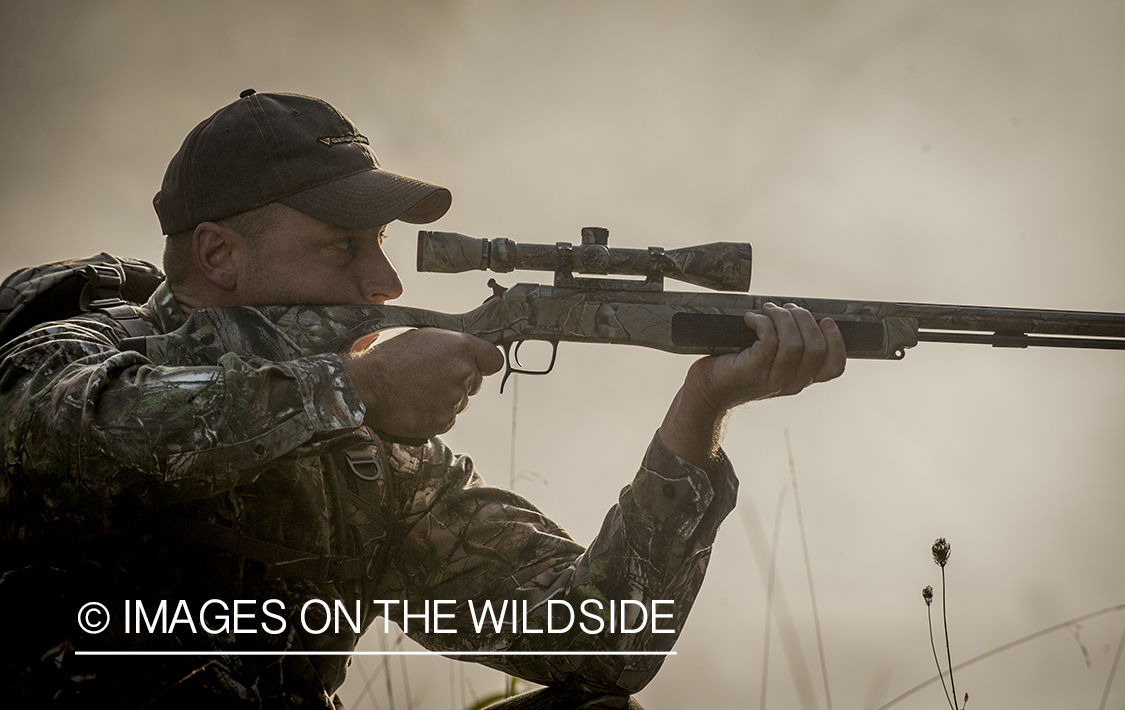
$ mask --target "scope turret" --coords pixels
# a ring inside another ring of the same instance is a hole
[[[582,231],[582,243],[576,246],[563,241],[552,245],[520,243],[507,238],[482,239],[451,232],[419,231],[417,266],[419,272],[456,273],[473,270],[490,270],[504,274],[517,269],[555,272],[555,286],[570,287],[659,290],[665,277],[716,290],[749,291],[753,250],[749,243],[718,242],[665,251],[661,246],[644,249],[612,248],[608,246],[608,230],[598,227],[584,227]],[[598,275],[629,275],[646,277],[645,282],[574,277],[575,273]]]

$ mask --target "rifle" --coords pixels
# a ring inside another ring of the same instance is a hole
[[[1125,314],[888,302],[665,291],[662,280],[667,277],[714,290],[749,291],[752,257],[751,244],[721,242],[672,250],[609,248],[607,229],[586,226],[580,246],[562,242],[552,245],[518,243],[507,238],[479,239],[451,232],[419,231],[418,271],[445,273],[487,269],[503,274],[516,269],[554,271],[554,285],[522,283],[506,288],[489,279],[493,292],[480,307],[458,315],[400,306],[268,306],[195,309],[183,326],[171,334],[122,340],[121,349],[139,350],[157,364],[213,364],[227,352],[282,361],[309,354],[343,351],[361,336],[385,329],[403,327],[433,327],[472,334],[505,349],[506,366],[500,391],[512,373],[543,375],[552,371],[560,341],[638,345],[686,355],[738,352],[757,340],[741,318],[746,311],[761,309],[765,303],[793,303],[810,311],[816,318],[831,317],[838,323],[849,358],[902,360],[906,350],[921,342],[973,343],[1012,348],[1037,346],[1125,350]],[[519,347],[528,340],[547,341],[552,347],[550,362],[543,370],[526,369],[519,361]],[[611,275],[644,276],[644,280],[602,278]]]

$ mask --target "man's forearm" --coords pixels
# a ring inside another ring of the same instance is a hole
[[[696,397],[691,396],[681,389],[673,401],[658,431],[660,439],[669,450],[681,458],[708,472],[720,445],[723,428],[728,412],[724,411],[718,412]]]

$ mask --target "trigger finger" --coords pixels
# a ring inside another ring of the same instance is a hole
[[[481,375],[486,376],[494,374],[502,369],[505,363],[505,357],[496,346],[480,338],[473,337],[471,342],[473,347],[473,355],[477,368]]]

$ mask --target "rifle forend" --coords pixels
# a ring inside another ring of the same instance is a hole
[[[480,239],[452,232],[419,231],[417,269],[421,272],[456,273],[472,270],[490,270],[500,273],[522,270],[554,271],[556,287],[649,291],[663,291],[662,278],[667,277],[709,289],[745,292],[749,290],[753,250],[749,243],[718,242],[666,251],[660,246],[646,249],[608,248],[608,230],[600,227],[585,227],[581,229],[582,243],[576,246],[564,241],[553,245],[518,243],[508,238]],[[619,279],[575,278],[574,273],[604,275],[630,275],[647,277],[644,282]]]

